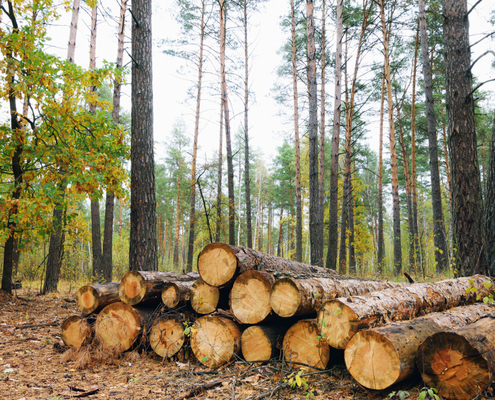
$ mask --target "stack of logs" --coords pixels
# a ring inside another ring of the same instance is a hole
[[[485,390],[495,377],[495,307],[481,301],[491,285],[491,279],[481,275],[432,283],[399,283],[351,278],[338,275],[335,271],[280,258],[246,248],[214,243],[205,247],[198,257],[198,273],[130,271],[119,282],[83,286],[77,293],[77,305],[82,314],[69,317],[62,325],[62,337],[66,345],[78,347],[88,345],[95,337],[101,347],[114,353],[120,353],[140,343],[147,343],[161,357],[168,358],[177,354],[188,339],[196,360],[213,369],[241,356],[249,362],[263,362],[282,355],[287,361],[310,370],[325,369],[335,349],[344,349],[345,364],[353,377],[363,386],[371,389],[382,390],[410,376],[419,368],[425,382],[438,390],[440,395],[448,399],[470,399]]]

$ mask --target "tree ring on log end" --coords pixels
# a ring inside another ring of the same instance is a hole
[[[184,327],[178,319],[174,317],[162,317],[156,321],[151,329],[149,341],[151,346],[155,353],[162,357],[171,357],[177,353],[182,347],[184,343]]]
[[[168,281],[162,289],[161,294],[161,298],[164,305],[170,309],[176,307],[180,300],[180,291],[176,283],[169,282]]]
[[[238,263],[235,255],[231,247],[222,243],[211,243],[204,248],[198,256],[198,271],[202,279],[211,286],[222,286],[229,282],[234,276],[237,270]]]
[[[382,390],[387,388],[396,382],[399,378],[401,371],[401,365],[399,355],[395,347],[386,336],[371,330],[361,331],[352,337],[347,345],[344,353],[345,363],[349,372],[359,384],[367,388],[375,390]]]
[[[324,303],[321,309],[319,310],[317,320],[321,335],[329,345],[338,349],[345,349],[348,342],[357,331],[358,329],[357,315],[347,306],[342,303],[338,300],[331,300]]]
[[[92,338],[92,331],[91,327],[86,318],[75,315],[69,317],[62,323],[61,330],[61,337],[65,345],[73,347],[80,347],[86,345],[90,343]]]
[[[220,297],[220,291],[218,287],[208,285],[203,279],[199,278],[191,287],[190,290],[190,302],[192,307],[197,313],[202,314],[207,314],[211,313],[217,309],[218,304]]]
[[[286,318],[294,316],[298,309],[301,303],[301,295],[299,289],[294,281],[290,278],[283,278],[277,280],[272,287],[271,298],[270,300],[273,311],[280,316]]]
[[[241,341],[242,353],[246,361],[250,362],[253,361],[268,361],[272,356],[272,345],[270,340],[262,329],[258,326],[249,326],[243,333],[241,337]]]
[[[125,274],[120,283],[119,288],[119,296],[122,301],[127,304],[131,306],[137,304],[142,300],[145,295],[146,291],[146,282],[138,271],[130,271]]]
[[[82,287],[77,291],[76,298],[76,303],[79,310],[84,314],[90,314],[98,308],[99,302],[99,296],[97,291],[91,285],[87,285]]]

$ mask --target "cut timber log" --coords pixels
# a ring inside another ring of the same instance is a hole
[[[278,324],[276,325],[253,325],[244,330],[241,337],[241,343],[242,353],[246,361],[267,361],[274,357],[278,356],[284,335],[286,334],[288,326]]]
[[[234,355],[239,354],[241,347],[241,333],[237,324],[229,319],[224,317],[214,316],[204,316],[196,320],[191,331],[191,348],[196,358],[204,365],[208,367],[213,368],[220,366],[230,361]]]
[[[338,275],[334,270],[304,264],[274,256],[247,248],[238,246],[234,246],[221,243],[213,243],[206,246],[201,252],[198,257],[198,271],[204,281],[213,286],[221,287],[233,281],[238,275],[250,270],[260,270],[268,272],[272,274],[277,278],[287,276],[302,278],[314,276],[329,277]]]
[[[220,289],[217,287],[208,285],[203,279],[200,278],[194,282],[190,289],[190,299],[191,307],[199,314],[208,314],[214,312],[217,308],[220,298]]]
[[[470,287],[475,287],[478,293],[485,291],[484,282],[490,279],[485,276],[477,275],[469,278],[450,279],[434,283],[416,283],[400,288],[383,290],[360,296],[343,297],[325,302],[318,314],[318,325],[322,335],[330,346],[343,350],[351,338],[357,331],[395,321],[407,320],[420,315],[424,315],[432,312],[445,310],[456,306],[474,302],[477,294],[466,290]]]
[[[352,296],[365,294],[374,291],[403,286],[406,284],[384,281],[379,281],[352,279],[340,279],[340,277],[333,278],[305,279],[282,278],[276,281],[273,285],[271,293],[271,307],[275,313],[284,318],[295,316],[314,314],[320,309],[324,302],[340,297]]]
[[[81,347],[88,344],[92,342],[93,332],[92,325],[94,322],[94,318],[92,317],[76,315],[73,315],[64,320],[61,327],[61,337],[65,345],[72,347]]]
[[[328,363],[330,356],[330,347],[325,341],[321,340],[316,320],[302,320],[291,326],[285,335],[283,341],[282,350],[286,361],[305,364],[306,366],[313,367],[309,370],[316,368],[321,369],[325,369]],[[295,364],[295,367],[301,367],[303,366]]]
[[[252,270],[243,273],[237,277],[230,292],[230,302],[231,312],[240,323],[247,324],[255,324],[265,321],[271,313],[270,296],[272,285],[275,281],[273,275],[263,271],[256,271]]]
[[[155,353],[164,358],[172,357],[174,355],[181,349],[185,341],[184,326],[176,316],[162,316],[156,320],[153,325],[150,332],[149,339],[150,344]]]
[[[137,271],[130,271],[125,274],[120,283],[119,288],[119,296],[121,301],[132,306],[142,302],[147,302],[154,301],[159,302],[161,299],[161,292],[166,283],[170,282],[185,281],[194,281],[199,278],[197,273],[192,273],[186,274],[171,272]]]
[[[109,350],[115,353],[120,353],[129,349],[136,340],[143,329],[146,318],[153,312],[150,310],[137,309],[127,304],[120,302],[107,305],[98,315],[95,325],[95,337],[100,343],[105,350]]]
[[[96,284],[83,286],[77,291],[76,298],[76,303],[82,314],[89,314],[99,311],[109,304],[120,301],[119,294],[119,281],[106,284]]]
[[[185,281],[167,282],[164,286],[161,291],[161,298],[163,303],[167,308],[171,309],[177,307],[177,306],[186,304],[190,299],[190,290],[195,281],[191,280],[192,281]]]
[[[425,340],[419,347],[417,364],[425,384],[438,390],[438,394],[444,398],[454,400],[466,400],[478,397],[495,378],[495,315],[490,315],[470,325],[449,331],[436,333]]]
[[[416,357],[419,345],[430,336],[438,332],[471,324],[490,313],[495,311],[495,306],[482,303],[478,303],[470,305],[452,308],[446,311],[434,313],[408,321],[393,323],[374,329],[360,331],[352,337],[345,349],[345,362],[349,372],[359,384],[370,389],[382,390],[411,376],[415,370]]]

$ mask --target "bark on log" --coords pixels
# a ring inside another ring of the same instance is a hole
[[[119,282],[112,282],[107,284],[97,284],[82,286],[78,291],[76,295],[76,303],[82,314],[89,314],[99,311],[109,304],[120,301],[119,294]]]
[[[136,340],[142,331],[147,317],[152,314],[152,310],[137,309],[127,304],[120,302],[107,305],[98,315],[95,325],[95,337],[100,343],[104,350],[120,353],[129,349]]]
[[[172,357],[174,355],[181,349],[185,341],[184,326],[178,318],[174,316],[162,316],[154,322],[150,332],[149,341],[151,346],[155,353],[164,358]]]
[[[93,330],[92,325],[94,322],[94,318],[92,317],[76,315],[73,315],[64,320],[61,327],[61,337],[65,345],[72,347],[81,347],[90,343],[91,343],[93,336]]]
[[[169,282],[184,282],[198,280],[198,274],[194,273],[186,274],[171,272],[139,271],[132,270],[126,273],[122,279],[119,286],[119,296],[121,301],[132,306],[142,302],[160,301],[162,288]]]
[[[241,339],[241,345],[243,357],[247,361],[267,361],[274,357],[278,356],[284,335],[285,335],[289,327],[282,324],[278,324],[276,325],[256,325],[248,327],[242,334]]]
[[[252,270],[243,273],[237,277],[230,292],[230,304],[231,312],[240,323],[247,324],[255,324],[263,322],[271,315],[270,295],[272,286],[275,281],[273,275],[263,271],[256,271]]]
[[[252,270],[265,271],[272,274],[277,278],[287,276],[304,278],[309,275],[325,277],[330,277],[338,275],[334,270],[308,265],[274,256],[247,248],[219,243],[213,243],[206,246],[201,252],[198,257],[198,271],[202,278],[210,285],[221,287],[229,283],[234,281],[237,276],[247,271]]]
[[[199,314],[208,314],[213,312],[216,310],[220,300],[220,289],[217,287],[208,285],[203,279],[199,278],[199,279],[195,281],[190,290],[190,299],[191,307]]]
[[[417,364],[425,384],[438,390],[438,394],[444,398],[454,400],[466,400],[478,397],[491,383],[495,377],[495,314],[491,315],[479,320],[471,325],[445,332],[438,332],[426,339],[421,345],[418,350]]]
[[[344,349],[348,342],[357,331],[385,324],[394,321],[407,320],[417,316],[448,309],[456,306],[476,302],[476,293],[466,291],[470,287],[477,288],[477,293],[483,292],[485,288],[484,284],[489,278],[482,275],[477,275],[472,277],[466,277],[455,279],[450,279],[434,283],[415,283],[402,288],[384,290],[361,296],[351,296],[347,298],[343,297],[325,302],[318,314],[318,325],[322,335],[330,346],[340,349]]]
[[[171,309],[176,307],[182,305],[186,304],[190,299],[190,290],[195,281],[183,281],[170,282],[166,283],[161,292],[161,298],[163,303],[167,308]]]
[[[330,346],[323,340],[321,340],[316,320],[301,320],[290,327],[284,337],[282,348],[283,353],[286,361],[301,363],[320,369],[325,369],[328,363],[330,356]],[[296,363],[295,367],[299,367]]]
[[[277,280],[273,285],[270,300],[273,311],[280,316],[285,318],[294,316],[307,315],[315,313],[319,310],[326,301],[341,297],[360,295],[374,291],[397,287],[405,286],[407,284],[394,282],[350,279],[340,279],[340,277],[333,278],[305,279],[282,278]]]
[[[434,313],[409,321],[394,323],[375,329],[361,331],[352,337],[345,349],[345,362],[349,372],[359,384],[370,389],[382,390],[411,376],[415,370],[416,357],[419,345],[427,338],[435,333],[472,324],[489,313],[495,311],[495,306],[482,303],[477,303],[472,305],[456,307],[446,311]]]
[[[220,366],[230,361],[235,354],[239,354],[241,347],[241,333],[238,325],[234,322],[227,318],[216,316],[204,316],[195,321],[191,335],[191,348],[196,358],[204,365],[208,367],[213,368]]]

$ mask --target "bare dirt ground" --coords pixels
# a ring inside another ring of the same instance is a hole
[[[239,359],[215,370],[208,369],[186,353],[171,360],[164,360],[145,348],[139,348],[115,358],[93,350],[75,351],[65,347],[60,338],[60,326],[65,318],[78,313],[73,295],[63,294],[41,296],[28,289],[20,289],[15,297],[0,291],[0,399],[24,400],[35,399],[55,400],[76,398],[99,399],[172,399],[177,400],[186,398],[209,399],[357,399],[399,399],[399,395],[406,395],[411,399],[418,398],[422,385],[419,378],[409,380],[386,392],[371,392],[359,386],[347,372],[339,360],[330,370],[302,377],[301,387],[297,386],[296,373],[285,363],[278,361],[263,365],[250,364]],[[291,377],[294,388],[289,384]]]

